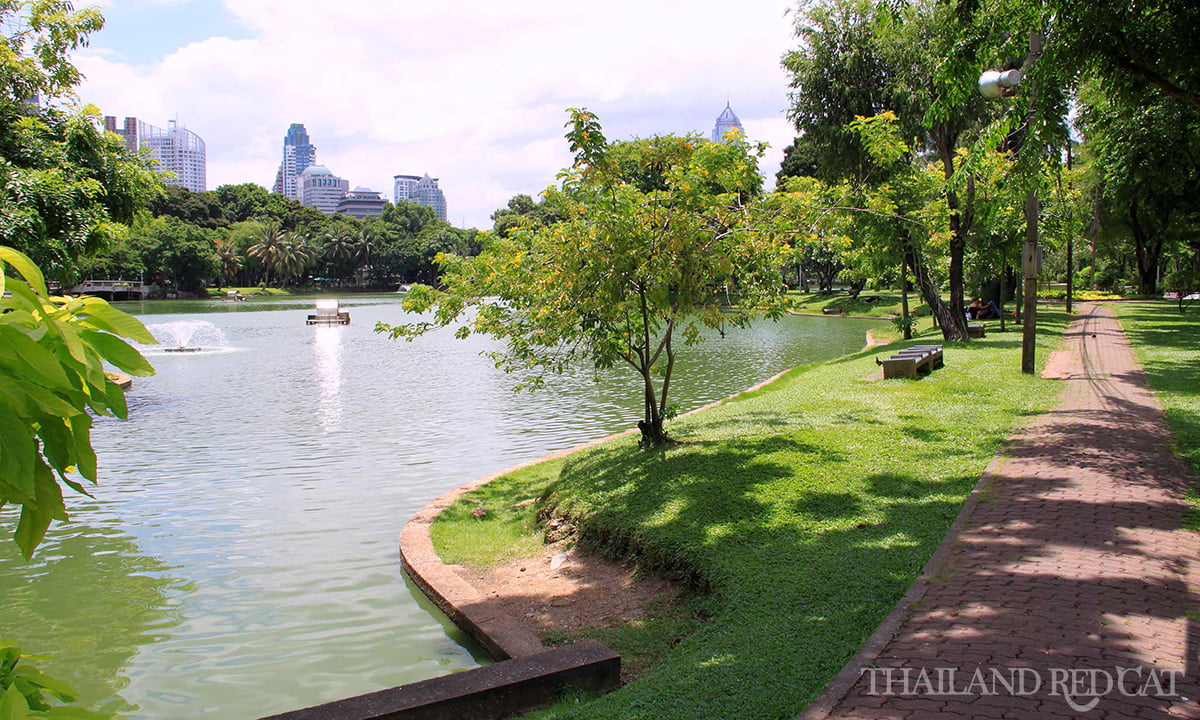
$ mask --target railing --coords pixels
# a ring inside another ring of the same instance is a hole
[[[118,294],[136,295],[142,297],[148,294],[151,287],[139,281],[113,280],[103,280],[87,279],[67,290],[72,294],[90,294],[94,295],[105,294],[114,296]]]

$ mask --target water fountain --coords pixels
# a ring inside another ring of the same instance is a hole
[[[228,348],[228,343],[223,333],[212,322],[200,320],[182,320],[148,325],[147,329],[158,339],[164,352],[173,353],[192,353],[215,348]]]

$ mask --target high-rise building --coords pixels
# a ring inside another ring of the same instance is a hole
[[[436,216],[443,221],[447,221],[447,208],[444,194],[438,185],[438,180],[426,174],[422,177],[413,175],[394,175],[394,198],[396,203],[405,202],[427,206],[434,210]]]
[[[298,179],[305,169],[315,163],[316,147],[311,144],[305,126],[301,123],[292,123],[289,128],[284,140],[282,161],[278,170],[272,192],[300,201],[300,191]]]
[[[744,134],[744,129],[739,119],[728,104],[718,117],[712,133],[712,142],[724,142],[727,133],[735,129]]]
[[[133,151],[147,147],[156,161],[160,172],[171,172],[175,176],[164,180],[168,184],[181,186],[195,192],[206,191],[206,145],[198,135],[184,127],[179,127],[176,120],[169,120],[167,130],[140,121],[135,117],[125,117],[123,126],[118,127],[116,116],[105,116],[105,129],[122,136],[127,149]]]
[[[299,200],[302,205],[316,208],[327,214],[332,214],[337,210],[339,203],[347,193],[349,189],[348,181],[336,176],[325,166],[312,164],[304,169],[296,180],[299,191]]]
[[[381,216],[386,202],[382,197],[380,192],[373,191],[365,187],[359,186],[345,195],[338,204],[335,211],[338,214],[344,214],[361,219]]]

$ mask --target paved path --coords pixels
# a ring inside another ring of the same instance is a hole
[[[1023,428],[1004,457],[995,462],[930,566],[931,576],[917,584],[853,665],[805,712],[804,718],[1200,718],[1200,533],[1179,530],[1186,508],[1184,490],[1194,479],[1189,469],[1170,454],[1160,405],[1147,386],[1123,332],[1108,309],[1085,305],[1068,330],[1068,345],[1047,363],[1066,385],[1057,408]]]

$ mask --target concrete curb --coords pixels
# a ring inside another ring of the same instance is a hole
[[[438,557],[430,535],[430,527],[435,518],[462,495],[506,474],[548,460],[560,458],[613,439],[636,433],[637,429],[630,429],[552,453],[476,478],[434,499],[411,517],[399,535],[399,550],[402,567],[419,589],[460,628],[482,646],[493,659],[498,661],[527,656],[545,650],[538,636],[517,619],[506,613],[496,602],[485,597]],[[744,394],[758,390],[778,380],[792,370],[788,369],[744,390],[681,415],[685,417],[716,407]]]

